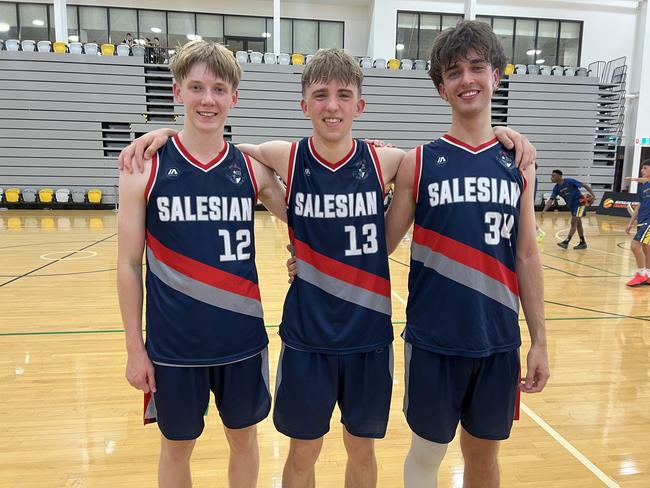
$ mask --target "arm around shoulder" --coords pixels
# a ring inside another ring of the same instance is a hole
[[[410,151],[403,157],[395,178],[395,187],[393,199],[386,213],[386,237],[388,253],[391,254],[397,247],[399,243],[410,227],[414,219],[416,204],[414,185],[416,166],[416,149]]]

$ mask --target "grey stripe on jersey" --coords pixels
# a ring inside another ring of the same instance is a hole
[[[175,290],[204,303],[217,307],[250,316],[263,318],[263,311],[261,302],[252,298],[246,297],[208,285],[187,276],[166,265],[157,259],[153,251],[147,247],[147,253],[148,265],[151,272],[163,282]]]

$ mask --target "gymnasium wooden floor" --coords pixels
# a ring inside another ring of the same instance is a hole
[[[0,211],[0,406],[0,487],[155,487],[159,434],[155,425],[142,426],[142,395],[131,388],[124,378],[125,354],[115,287],[116,217],[113,212]],[[568,214],[548,214],[542,224],[548,235],[541,245],[544,266],[546,311],[552,379],[544,393],[525,397],[522,417],[501,449],[502,487],[650,487],[650,286],[632,290],[623,286],[635,267],[624,230],[627,219],[589,215],[585,220],[589,249],[585,251],[561,250],[555,244],[568,227]],[[270,342],[272,381],[280,347],[277,331],[285,289],[286,227],[261,212],[256,220],[258,265]],[[377,443],[380,487],[401,487],[402,465],[411,435],[401,413],[403,390],[402,340],[395,340],[396,376],[388,437]],[[215,408],[211,407],[205,430],[195,450],[192,467],[196,487],[226,487],[227,447]],[[267,419],[259,427],[261,454],[260,487],[280,487],[282,467],[288,444]],[[317,486],[342,487],[345,459],[337,413],[317,467]],[[395,332],[397,337],[404,324],[409,241],[405,241],[391,259]],[[462,486],[462,460],[455,440],[441,466],[440,487]]]

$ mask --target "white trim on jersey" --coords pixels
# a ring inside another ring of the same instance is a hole
[[[375,170],[380,186],[382,190],[382,196],[386,197],[385,196],[386,192],[385,187],[383,180],[382,172],[378,157],[374,151],[368,143],[368,153],[369,153],[374,166]],[[376,161],[375,156],[377,156],[377,160]]]
[[[313,138],[310,137],[308,140],[308,147],[310,153],[319,164],[333,172],[337,171],[343,167],[355,156],[357,149],[357,143],[356,139],[352,139],[353,143],[352,148],[348,154],[340,161],[335,163],[332,163],[324,159],[322,156],[318,155],[313,144]]]
[[[416,152],[416,169],[414,185],[414,199],[416,204],[418,203],[419,195],[419,190],[421,179],[423,164],[423,158],[424,146],[422,145],[417,147]]]
[[[480,145],[476,147],[473,147],[447,134],[443,134],[440,139],[449,144],[475,155],[493,147],[500,142],[495,138],[492,140]]]
[[[147,192],[145,196],[146,202],[149,202],[151,194],[155,186],[156,181],[160,166],[160,155],[157,151],[152,160],[152,170],[156,169],[155,170],[154,174],[149,176],[147,185],[151,184],[150,185]]]
[[[179,154],[190,164],[206,173],[216,167],[226,159],[230,152],[231,144],[224,140],[225,146],[221,154],[216,155],[215,159],[206,164],[199,161],[183,146],[177,134],[172,137],[172,141]]]
[[[289,164],[289,173],[287,176],[286,188],[285,193],[285,203],[288,207],[290,197],[291,195],[292,183],[295,172],[297,157],[299,146],[299,142],[293,142],[291,145]]]

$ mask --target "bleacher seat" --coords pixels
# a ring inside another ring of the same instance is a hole
[[[509,63],[505,66],[504,71],[504,75],[508,76],[512,75],[515,71],[515,68],[514,64],[510,63]]]
[[[542,75],[551,75],[551,67],[547,65],[540,65],[539,67],[541,76]]]
[[[278,64],[283,65],[289,65],[291,60],[291,58],[289,54],[285,53],[280,53],[278,56]]]
[[[373,67],[377,69],[386,69],[386,59],[382,58],[376,58],[373,63]]]
[[[248,53],[245,51],[237,51],[235,54],[236,60],[240,63],[248,63]]]
[[[274,52],[265,52],[264,55],[264,63],[267,64],[276,64],[277,62],[277,58]]]
[[[57,203],[68,203],[70,200],[70,190],[67,188],[60,188],[56,190],[55,194],[55,198]]]
[[[535,64],[530,64],[527,66],[528,70],[528,74],[535,75],[539,75],[540,73],[539,65]]]
[[[130,47],[126,44],[119,44],[117,47],[117,55],[120,56],[129,56],[131,51]]]
[[[291,57],[291,63],[294,65],[304,65],[304,63],[305,59],[303,54],[299,53],[293,53]]]
[[[3,50],[4,48],[4,40],[0,39],[0,50]]]
[[[84,51],[86,54],[97,55],[98,53],[98,44],[96,43],[91,43],[93,42],[84,44]]]
[[[427,63],[425,60],[417,59],[416,59],[414,63],[414,66],[415,70],[426,70],[427,68]]]
[[[19,188],[13,187],[11,187],[6,189],[5,194],[5,202],[10,203],[17,203],[20,201],[21,191]]]
[[[21,43],[21,47],[23,51],[32,51],[32,53],[35,49],[35,41],[31,40],[23,40]]]
[[[571,66],[568,66],[564,67],[564,76],[575,76],[576,68]]]
[[[392,70],[396,70],[400,68],[400,62],[398,59],[392,58],[387,61],[387,68]]]
[[[367,57],[364,57],[360,59],[360,67],[364,69],[367,69],[372,68],[372,59]]]
[[[4,189],[2,188],[0,188],[0,201],[1,203],[4,199]]]
[[[554,65],[551,69],[551,74],[555,76],[561,76],[564,74],[564,70],[562,66]]]
[[[20,41],[16,39],[8,39],[5,43],[6,50],[9,51],[19,51]]]
[[[97,204],[101,203],[102,199],[102,193],[101,189],[93,188],[95,189],[89,189],[87,194],[88,202],[89,203],[93,204]]]
[[[53,189],[49,188],[41,188],[38,193],[39,201],[42,203],[52,203],[53,201],[54,192]]]
[[[305,64],[308,64],[313,58],[314,55],[310,54],[305,57]]]
[[[66,53],[67,51],[67,45],[66,43],[61,41],[56,41],[58,42],[54,42],[52,46],[55,53]]]
[[[40,40],[42,41],[38,41],[37,46],[38,52],[51,52],[51,50],[52,46],[50,41],[48,40]]]
[[[258,64],[262,63],[263,55],[261,52],[254,51],[250,53],[250,62],[253,63]]]
[[[84,189],[76,188],[72,190],[71,194],[72,198],[72,202],[77,204],[81,204],[85,203],[86,193]]]
[[[413,61],[410,59],[402,59],[401,62],[401,69],[406,70],[412,70],[413,68]]]
[[[72,54],[81,54],[82,52],[82,48],[83,46],[81,42],[70,42],[69,45],[69,52]]]
[[[515,73],[518,74],[525,74],[527,73],[527,69],[526,65],[522,64],[516,64],[515,67]]]
[[[575,73],[576,77],[577,76],[587,77],[589,75],[588,70],[589,69],[582,67],[578,67]]]
[[[22,198],[24,203],[29,203],[27,204],[36,203],[36,200],[37,192],[35,188],[24,188],[22,191]]]
[[[104,56],[113,56],[115,53],[115,45],[107,43],[105,43],[101,45],[101,54]]]
[[[133,56],[144,57],[145,53],[145,47],[139,44],[136,44],[131,47],[131,51]]]

